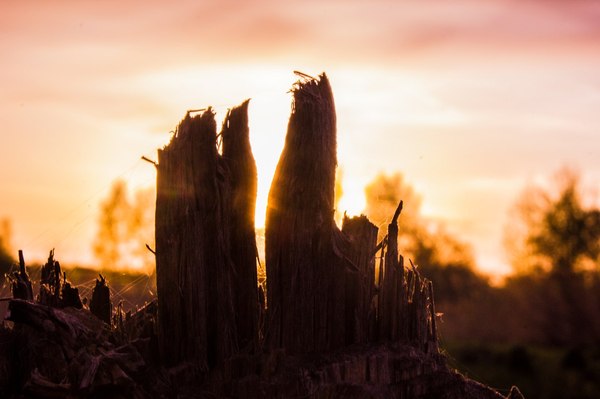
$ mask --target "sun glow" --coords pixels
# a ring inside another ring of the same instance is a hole
[[[351,179],[347,178],[342,180],[342,188],[343,192],[338,204],[337,212],[343,215],[345,213],[349,216],[357,216],[364,212],[366,201],[364,191],[364,186],[363,182],[357,179]]]
[[[290,95],[283,93],[272,93],[260,95],[251,99],[249,110],[250,137],[252,149],[257,166],[258,178],[258,186],[256,203],[255,222],[256,228],[265,227],[265,222],[269,188],[283,147],[290,110]]]

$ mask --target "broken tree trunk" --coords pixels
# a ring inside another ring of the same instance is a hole
[[[378,297],[377,324],[378,340],[404,343],[408,343],[426,352],[432,351],[437,352],[438,348],[435,307],[434,308],[433,288],[430,282],[422,277],[414,265],[408,270],[404,265],[404,259],[398,252],[398,221],[403,205],[401,200],[388,227],[387,244],[388,251],[382,257],[383,261],[380,267],[380,280],[378,284]]]
[[[339,230],[333,219],[336,158],[336,119],[333,95],[327,78],[324,74],[315,79],[304,75],[293,89],[294,101],[285,143],[269,193],[266,224],[267,311],[268,316],[266,338],[269,348],[284,348],[291,353],[324,352],[367,340],[370,328],[368,323],[373,293],[374,267],[372,251],[376,243],[372,233],[378,231],[365,217],[346,222],[345,232]]]
[[[79,294],[78,288],[72,287],[66,278],[66,273],[61,272],[60,263],[54,259],[54,250],[51,250],[46,264],[42,266],[41,271],[40,285],[38,301],[41,304],[54,307],[74,307],[80,309],[83,307]]]
[[[336,338],[330,328],[333,315],[329,313],[328,292],[333,288],[335,261],[332,243],[333,232],[337,228],[333,220],[335,171],[336,165],[336,117],[332,91],[327,77],[323,74],[317,79],[299,81],[293,91],[293,109],[290,118],[284,147],[270,188],[266,219],[265,246],[267,278],[267,300],[268,312],[267,343],[272,348],[284,348],[291,352],[309,352],[329,349],[331,341]]]
[[[266,339],[270,349],[283,348],[290,353],[325,352],[355,343],[381,341],[410,343],[421,349],[438,348],[435,333],[432,291],[416,270],[405,270],[404,261],[398,250],[398,220],[402,207],[400,203],[388,227],[387,241],[381,245],[387,248],[380,270],[377,293],[375,289],[375,267],[376,229],[366,218],[344,219],[345,227],[341,233],[333,221],[334,184],[336,163],[336,143],[335,110],[330,86],[325,74],[316,79],[304,77],[294,88],[294,106],[289,122],[285,145],[278,164],[269,195],[266,225],[267,309],[268,318]]]
[[[13,298],[18,299],[33,300],[33,292],[32,285],[27,272],[24,259],[23,250],[18,250],[19,258],[19,271],[15,271],[9,276],[12,282],[12,288]]]
[[[61,289],[61,270],[59,262],[54,260],[54,250],[51,250],[46,264],[42,266],[41,271],[39,298],[39,303],[50,306],[59,307],[61,301],[60,297]]]
[[[256,171],[249,144],[247,118],[247,102],[229,112],[223,125],[223,155],[219,154],[214,112],[210,109],[192,118],[189,114],[180,124],[169,145],[159,151],[159,161],[157,167],[156,242],[159,340],[162,359],[168,366],[189,360],[199,371],[210,369],[238,351],[240,344],[249,349],[257,343],[258,298],[256,272],[256,247],[254,235],[254,208],[256,188]]]
[[[233,289],[236,330],[236,337],[240,350],[246,350],[253,351],[258,348],[258,322],[259,310],[256,261],[257,257],[257,252],[255,226],[255,213],[257,189],[257,170],[250,143],[248,121],[248,109],[249,99],[228,112],[221,132],[223,147],[223,152],[222,156],[229,173],[231,190],[230,195],[231,203],[229,225],[227,229],[230,235],[229,240],[231,259],[233,266]]]
[[[90,301],[90,312],[110,326],[111,325],[112,305],[110,298],[110,290],[104,277],[100,274],[98,280],[97,278],[92,293],[92,297]]]
[[[342,232],[348,236],[353,247],[351,258],[352,263],[358,267],[357,271],[347,271],[345,288],[348,292],[346,304],[345,318],[346,326],[346,344],[374,342],[374,330],[371,326],[375,320],[375,307],[373,301],[375,294],[375,258],[372,254],[376,244],[378,229],[363,215],[358,217],[348,218],[345,215],[342,226]]]

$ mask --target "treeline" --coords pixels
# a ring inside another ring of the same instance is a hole
[[[587,204],[577,172],[564,168],[556,174],[552,188],[527,187],[511,210],[505,241],[515,272],[500,286],[492,286],[487,277],[479,274],[469,246],[447,232],[442,225],[432,223],[420,215],[420,197],[400,174],[378,176],[365,190],[367,203],[365,214],[377,224],[386,224],[385,218],[399,199],[404,199],[409,208],[400,222],[399,245],[407,255],[434,284],[439,311],[443,314],[440,329],[443,339],[454,341],[521,343],[564,345],[594,343],[600,340],[600,280],[598,257],[600,253],[600,212],[595,204]]]

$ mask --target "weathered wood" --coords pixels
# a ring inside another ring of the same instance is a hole
[[[258,330],[259,302],[256,265],[257,257],[257,252],[255,226],[255,209],[257,189],[257,170],[250,143],[248,120],[248,109],[249,99],[238,107],[234,108],[227,113],[221,133],[223,147],[222,156],[229,173],[231,197],[229,225],[224,227],[230,234],[229,241],[231,260],[233,264],[232,288],[235,320],[236,341],[240,349],[255,351],[258,347]]]
[[[193,118],[188,114],[180,124],[169,145],[158,151],[156,221],[156,249],[157,287],[159,302],[159,341],[163,360],[168,366],[184,361],[194,361],[199,368],[206,369],[209,363],[215,363],[217,357],[231,353],[233,348],[231,338],[232,324],[222,322],[232,319],[230,285],[223,284],[224,270],[228,265],[225,261],[223,244],[225,239],[222,227],[223,206],[218,175],[223,177],[224,171],[219,161],[216,143],[216,124],[213,111],[209,109]],[[219,339],[219,328],[223,334]]]
[[[254,218],[257,180],[255,163],[251,153],[246,102],[227,113],[221,133],[217,135],[214,114],[210,108],[193,118],[188,114],[179,126],[169,145],[159,151],[157,169],[156,238],[157,284],[159,302],[159,338],[162,358],[168,366],[188,360],[200,370],[208,370],[241,350],[252,351],[258,346],[258,322],[259,312],[256,269],[256,245],[254,229]],[[217,138],[222,137],[223,148],[221,155],[218,150]]]
[[[399,254],[397,241],[398,233],[398,221],[403,205],[401,201],[388,227],[388,233],[385,241],[380,244],[382,251],[382,262],[380,266],[377,293],[377,302],[378,306],[376,324],[377,340],[408,343],[422,350],[437,352],[437,330],[435,320],[436,315],[433,299],[433,289],[430,282],[422,277],[415,266],[411,264],[411,268],[404,268],[404,258]],[[387,242],[387,251],[384,256],[383,250]]]
[[[111,323],[112,305],[110,298],[110,290],[103,275],[99,275],[99,279],[96,279],[95,285],[92,292],[92,296],[90,302],[90,312],[110,326]]]
[[[357,226],[350,225],[340,233],[333,221],[333,197],[336,160],[335,113],[331,91],[327,78],[323,75],[316,79],[303,78],[294,89],[294,106],[289,122],[285,145],[271,187],[267,212],[266,240],[268,324],[267,341],[270,348],[283,348],[292,353],[324,351],[367,340],[402,342],[413,342],[420,348],[428,347],[429,341],[438,339],[431,332],[431,319],[428,284],[415,270],[406,270],[398,249],[398,221],[403,205],[401,200],[389,224],[387,238],[378,245],[372,235],[373,228],[368,221],[356,221]],[[379,247],[383,250],[375,292],[375,254]],[[358,227],[361,223],[366,227],[363,235]]]
[[[382,278],[379,282],[379,288],[380,304],[378,324],[379,326],[379,339],[383,341],[398,339],[399,313],[399,285],[401,288],[404,280],[403,266],[400,269],[397,239],[398,233],[398,226],[397,221],[401,211],[403,203],[401,201],[388,227],[387,242],[387,251],[384,257]]]
[[[267,208],[265,242],[267,281],[268,324],[267,341],[270,348],[284,348],[291,352],[309,352],[329,349],[336,338],[332,333],[334,315],[331,311],[337,299],[329,295],[335,288],[335,271],[338,266],[332,242],[334,232],[337,228],[333,220],[336,158],[336,119],[333,95],[327,77],[323,74],[317,79],[302,79],[293,89],[294,100],[284,147],[271,186]]]
[[[60,263],[54,259],[54,250],[51,250],[47,261],[42,267],[41,272],[38,300],[40,304],[56,307],[74,307],[80,309],[83,307],[77,287],[72,287],[66,278],[66,273],[61,272]]]
[[[79,309],[81,309],[83,306],[79,293],[78,287],[72,287],[70,282],[66,280],[66,273],[63,273],[63,282],[61,290],[61,307],[73,307]]]
[[[433,283],[430,281],[428,281],[429,308],[430,313],[429,320],[430,320],[429,331],[430,336],[428,340],[436,345],[437,345],[438,339],[437,325],[436,318],[437,316],[435,308],[435,304],[433,287]]]
[[[61,292],[61,270],[59,262],[54,260],[54,250],[51,250],[47,261],[41,268],[40,288],[38,302],[45,305],[59,307],[61,300],[60,296]]]
[[[162,395],[145,395],[141,385],[151,378],[152,371],[148,370],[147,365],[134,345],[128,344],[117,346],[108,326],[86,310],[75,309],[71,307],[62,309],[22,300],[12,300],[9,304],[8,319],[15,323],[15,327],[11,332],[16,345],[11,349],[11,353],[0,352],[0,356],[12,356],[14,384],[23,393],[23,397],[158,397]],[[0,386],[0,395],[5,387]]]
[[[375,296],[375,258],[372,252],[376,244],[378,228],[364,216],[350,218],[344,217],[342,228],[342,232],[347,235],[352,245],[351,261],[359,268],[357,272],[346,272],[346,289],[349,293],[345,296],[347,301],[345,313],[346,333],[346,344],[369,342],[373,340],[373,328],[369,325],[375,321],[375,309],[372,304]]]
[[[33,300],[33,292],[32,285],[27,272],[24,259],[23,250],[18,250],[19,258],[19,270],[12,273],[9,277],[11,281],[11,286],[13,297],[16,299]]]

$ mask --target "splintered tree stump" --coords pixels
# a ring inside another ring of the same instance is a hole
[[[324,74],[315,79],[305,76],[293,88],[294,100],[284,148],[277,167],[269,195],[266,224],[267,303],[268,308],[267,343],[270,348],[285,348],[289,353],[322,352],[361,342],[410,342],[422,349],[437,348],[432,295],[433,291],[416,270],[405,271],[403,259],[398,252],[398,220],[402,207],[401,202],[388,227],[388,236],[382,246],[382,259],[376,288],[375,281],[376,228],[365,218],[345,219],[343,231],[339,230],[333,220],[334,185],[336,162],[336,120],[333,96],[327,78]]]
[[[279,160],[269,193],[266,221],[265,244],[267,279],[267,298],[268,314],[267,343],[272,348],[284,348],[291,352],[303,352],[324,351],[332,348],[339,337],[332,332],[334,315],[331,311],[336,299],[330,296],[336,282],[334,270],[338,262],[334,253],[333,238],[336,227],[333,219],[336,158],[336,116],[332,91],[327,77],[323,74],[317,79],[301,80],[293,89],[293,109],[289,121],[284,148]]]
[[[41,267],[41,273],[39,299],[39,303],[50,306],[58,307],[60,303],[61,285],[61,270],[59,262],[54,260],[54,250],[51,250],[47,262]]]
[[[258,339],[257,322],[259,313],[256,270],[256,245],[254,233],[254,220],[256,189],[256,168],[250,147],[247,111],[248,101],[228,112],[222,129],[223,153],[219,154],[215,118],[211,108],[193,117],[188,114],[180,124],[169,145],[159,151],[157,168],[156,249],[159,339],[162,359],[169,366],[187,360],[201,371],[211,369],[242,349],[247,350],[255,348]]]
[[[315,79],[304,75],[293,89],[294,101],[285,143],[269,193],[266,224],[267,311],[268,319],[266,339],[270,348],[285,348],[289,353],[325,352],[356,343],[365,343],[375,332],[371,325],[374,320],[374,249],[376,245],[377,228],[364,217],[345,219],[342,231],[338,229],[333,219],[336,158],[336,116],[332,91],[327,78],[324,74]]]
[[[110,291],[105,279],[102,275],[99,275],[99,279],[96,279],[95,287],[93,288],[92,295],[90,302],[90,312],[109,325],[111,324],[112,306],[110,298]]]
[[[375,258],[372,250],[376,245],[378,230],[365,216],[349,218],[344,216],[342,227],[342,232],[346,234],[352,244],[353,250],[351,254],[351,262],[356,265],[357,271],[346,271],[345,286],[349,293],[345,310],[346,340],[347,344],[370,342],[374,341],[374,327],[376,307],[374,301],[376,287],[375,282]]]
[[[12,273],[9,277],[11,281],[11,286],[13,297],[16,299],[33,300],[33,292],[32,285],[27,272],[24,259],[23,251],[19,249],[18,253],[19,257],[19,270]]]
[[[61,308],[66,307],[74,307],[80,309],[83,307],[80,297],[78,288],[72,287],[66,278],[66,273],[61,272],[60,263],[54,259],[54,250],[51,250],[47,261],[41,268],[40,286],[38,300],[39,303],[44,305]]]
[[[249,99],[237,107],[228,112],[221,132],[223,148],[222,158],[229,173],[231,194],[229,226],[223,226],[229,234],[230,255],[233,266],[233,295],[236,339],[240,350],[251,351],[258,349],[258,333],[259,301],[256,261],[258,256],[257,251],[255,225],[255,213],[257,189],[257,168],[252,152],[249,138],[248,115],[248,109]]]

